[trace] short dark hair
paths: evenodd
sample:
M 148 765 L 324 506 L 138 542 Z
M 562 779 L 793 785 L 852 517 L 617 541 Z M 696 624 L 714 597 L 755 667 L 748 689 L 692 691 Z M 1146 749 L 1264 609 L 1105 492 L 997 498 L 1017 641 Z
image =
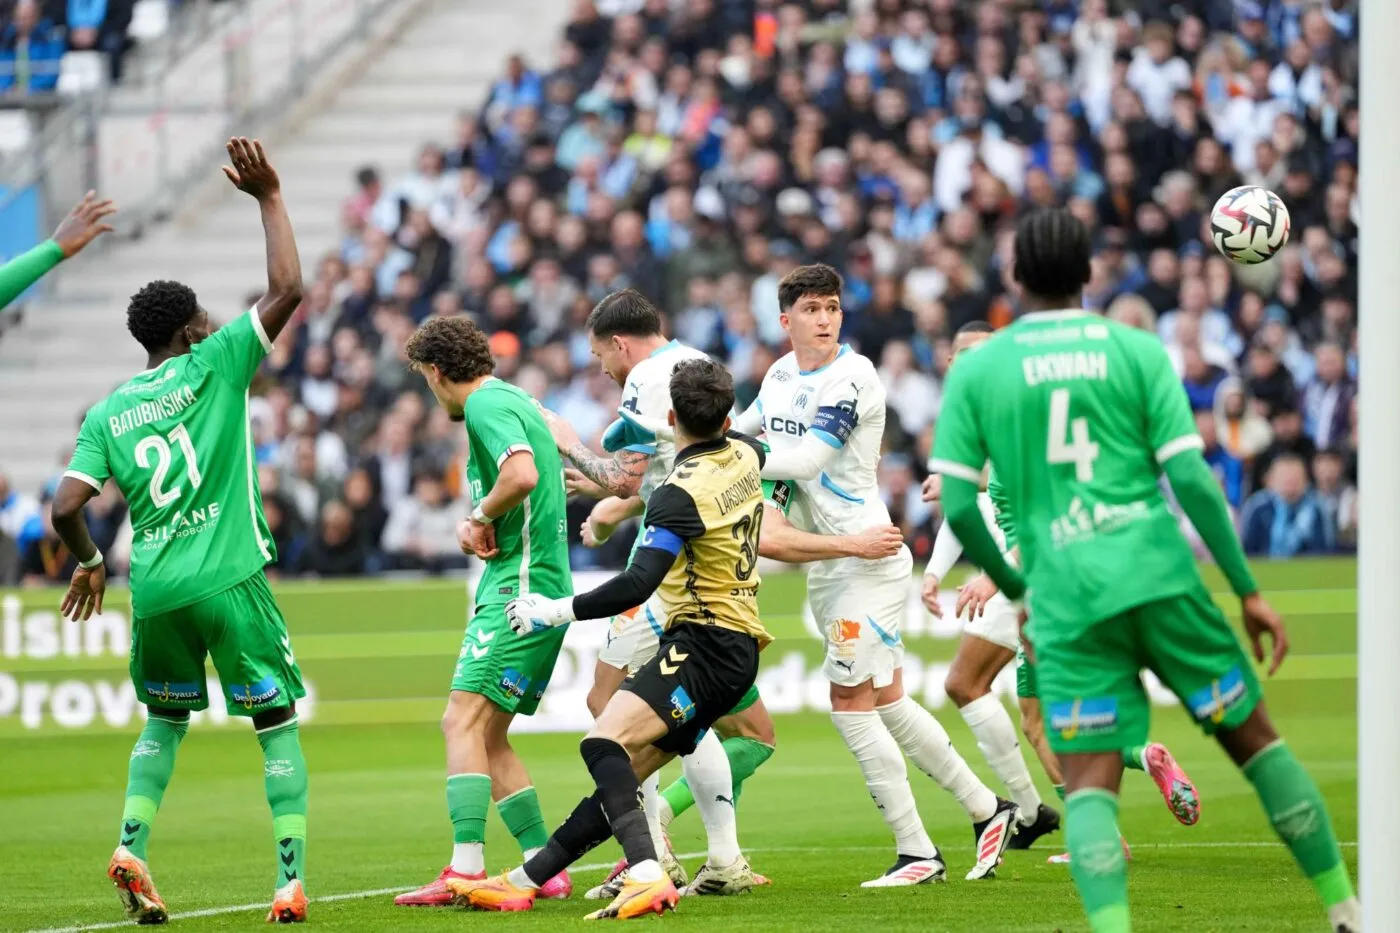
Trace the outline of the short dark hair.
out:
M 655 336 L 661 333 L 661 315 L 655 306 L 639 292 L 630 287 L 605 296 L 593 309 L 586 320 L 586 328 L 592 336 L 605 339 L 617 335 L 639 337 Z
M 1077 298 L 1090 278 L 1091 243 L 1088 228 L 1066 209 L 1046 208 L 1033 211 L 1025 216 L 1018 225 L 1014 241 L 1015 278 L 1027 291 L 1043 298 L 1062 299 Z
M 994 332 L 993 328 L 988 322 L 980 320 L 974 320 L 966 323 L 959 328 L 954 336 L 956 337 L 964 334 L 985 333 L 989 334 Z
M 130 298 L 127 319 L 129 331 L 147 351 L 156 352 L 169 346 L 178 331 L 190 322 L 200 311 L 194 290 L 180 283 L 167 280 L 157 280 L 146 285 Z
M 446 380 L 456 383 L 465 383 L 491 374 L 496 367 L 487 336 L 470 318 L 464 315 L 429 318 L 412 334 L 406 344 L 405 353 L 412 366 L 420 371 L 428 365 L 436 365 Z
M 688 359 L 678 364 L 672 374 L 669 386 L 672 404 L 678 424 L 691 438 L 708 439 L 719 435 L 735 402 L 735 390 L 732 376 L 723 366 L 709 359 Z
M 841 277 L 833 267 L 823 264 L 801 265 L 791 271 L 780 281 L 778 288 L 780 309 L 785 313 L 799 300 L 808 295 L 824 297 L 841 294 L 843 282 Z

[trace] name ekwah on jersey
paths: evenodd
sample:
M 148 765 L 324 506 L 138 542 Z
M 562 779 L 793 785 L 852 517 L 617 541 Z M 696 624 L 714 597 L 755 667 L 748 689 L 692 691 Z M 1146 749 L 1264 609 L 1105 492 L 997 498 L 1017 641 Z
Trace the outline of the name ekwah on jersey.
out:
M 1108 358 L 1106 352 L 1076 350 L 1071 351 L 1048 353 L 1025 357 L 1022 361 L 1023 376 L 1028 387 L 1043 383 L 1082 380 L 1106 381 L 1108 377 Z

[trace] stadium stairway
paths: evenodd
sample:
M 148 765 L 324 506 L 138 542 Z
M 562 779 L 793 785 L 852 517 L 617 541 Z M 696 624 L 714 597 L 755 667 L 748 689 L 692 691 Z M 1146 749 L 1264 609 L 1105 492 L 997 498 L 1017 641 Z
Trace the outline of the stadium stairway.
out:
M 124 329 L 126 298 L 149 280 L 173 277 L 190 285 L 214 318 L 225 320 L 241 311 L 245 296 L 265 286 L 263 235 L 254 203 L 225 184 L 196 194 L 206 200 L 135 241 L 115 242 L 105 251 L 66 271 L 49 297 L 28 307 L 24 323 L 0 339 L 0 468 L 18 489 L 36 492 L 66 459 L 85 408 L 144 366 L 144 354 Z M 566 14 L 566 0 L 431 0 L 395 40 L 300 126 L 279 127 L 269 153 L 280 175 L 298 238 L 304 271 L 311 277 L 320 258 L 337 246 L 340 238 L 340 205 L 353 191 L 353 172 L 362 165 L 376 165 L 387 182 L 410 169 L 424 141 L 450 142 L 457 112 L 480 107 L 509 54 L 520 50 L 537 69 L 548 66 Z M 221 181 L 216 165 L 209 165 L 210 175 Z

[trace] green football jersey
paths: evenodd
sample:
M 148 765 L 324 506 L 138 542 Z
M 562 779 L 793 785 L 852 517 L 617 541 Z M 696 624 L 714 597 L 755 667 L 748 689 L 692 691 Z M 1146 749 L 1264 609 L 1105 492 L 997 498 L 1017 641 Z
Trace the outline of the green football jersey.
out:
M 108 478 L 114 479 L 129 505 L 133 533 L 130 575 L 134 615 L 145 618 L 195 603 L 247 579 L 275 558 L 275 549 L 263 515 L 248 415 L 248 387 L 271 345 L 254 308 L 181 355 L 137 375 L 86 413 L 66 474 L 100 490 Z
M 468 475 L 473 501 L 479 503 L 490 491 L 498 478 L 500 466 L 514 453 L 527 450 L 533 454 L 539 479 L 535 488 L 519 506 L 494 520 L 498 556 L 486 562 L 484 573 L 477 584 L 475 604 L 479 606 L 503 603 L 532 591 L 555 599 L 573 594 L 567 542 L 566 503 L 562 464 L 550 431 L 535 400 L 522 389 L 492 377 L 468 397 L 465 407 L 465 423 L 469 444 Z
M 1009 507 L 1037 625 L 1076 625 L 1102 620 L 1148 602 L 1183 593 L 1201 584 L 1194 558 L 1159 485 L 1162 462 L 1203 447 L 1182 385 L 1156 336 L 1082 311 L 1031 313 L 960 359 L 946 383 L 932 462 L 940 473 L 976 482 L 989 459 L 996 471 L 1000 497 Z

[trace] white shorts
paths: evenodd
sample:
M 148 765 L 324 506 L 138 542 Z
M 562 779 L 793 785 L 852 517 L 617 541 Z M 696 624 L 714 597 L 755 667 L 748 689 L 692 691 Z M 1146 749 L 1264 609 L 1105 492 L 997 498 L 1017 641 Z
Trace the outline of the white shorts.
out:
M 964 630 L 965 634 L 974 636 L 1015 652 L 1019 644 L 1019 613 L 1008 598 L 998 592 L 988 601 L 983 614 L 966 622 Z
M 904 648 L 899 628 L 906 611 L 909 578 L 882 577 L 872 578 L 850 577 L 835 580 L 809 583 L 809 600 L 814 619 L 824 638 L 826 651 L 823 673 L 831 683 L 850 688 L 872 680 L 876 690 L 888 686 L 903 662 Z
M 658 650 L 660 637 L 664 629 L 663 611 L 653 598 L 629 617 L 621 615 L 613 617 L 610 624 L 605 645 L 599 652 L 598 661 L 628 673 L 634 672 L 654 657 Z

